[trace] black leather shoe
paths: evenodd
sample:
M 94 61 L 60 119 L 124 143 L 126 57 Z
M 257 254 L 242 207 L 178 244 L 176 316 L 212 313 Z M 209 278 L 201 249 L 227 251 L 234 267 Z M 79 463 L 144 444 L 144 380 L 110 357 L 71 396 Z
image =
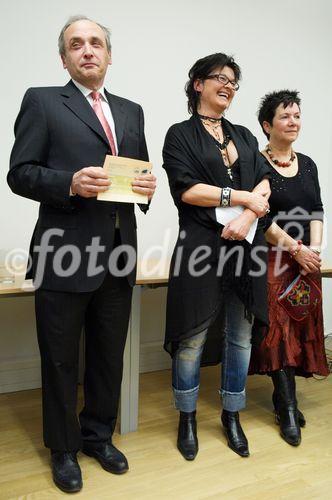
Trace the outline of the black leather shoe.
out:
M 287 443 L 293 446 L 298 446 L 301 442 L 301 431 L 299 423 L 299 418 L 295 390 L 294 369 L 286 368 L 285 369 L 273 371 L 271 374 L 275 391 L 274 400 L 276 404 L 278 417 L 275 418 L 280 427 L 280 435 Z
M 239 412 L 232 412 L 225 410 L 223 410 L 221 419 L 227 439 L 229 447 L 235 452 L 242 457 L 248 457 L 249 455 L 248 442 L 246 437 L 241 426 L 239 419 Z
M 80 491 L 83 485 L 82 482 L 81 470 L 77 460 L 75 452 L 68 452 L 51 450 L 51 462 L 53 478 L 54 482 L 58 488 L 67 493 L 72 493 Z
M 114 474 L 122 474 L 128 471 L 129 468 L 127 460 L 124 454 L 120 451 L 112 444 L 108 442 L 96 443 L 91 443 L 85 442 L 82 449 L 82 452 L 87 455 L 96 459 L 106 471 L 110 472 Z
M 196 419 L 196 411 L 192 412 L 180 412 L 178 432 L 177 446 L 180 452 L 185 459 L 190 461 L 194 460 L 198 452 L 197 426 Z

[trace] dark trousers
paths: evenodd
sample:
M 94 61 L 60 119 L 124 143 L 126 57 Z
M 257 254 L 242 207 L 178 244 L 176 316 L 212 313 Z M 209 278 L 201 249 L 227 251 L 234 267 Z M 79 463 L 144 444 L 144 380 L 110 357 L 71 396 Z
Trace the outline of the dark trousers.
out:
M 131 305 L 132 289 L 129 285 L 126 277 L 113 277 L 108 272 L 99 290 L 87 293 L 69 293 L 37 289 L 35 296 L 36 318 L 39 348 L 41 353 L 44 445 L 54 450 L 75 451 L 81 448 L 82 440 L 100 442 L 110 439 L 114 430 L 117 416 L 121 385 L 123 365 L 123 357 Z M 84 387 L 85 405 L 78 418 L 76 413 L 79 351 L 80 336 L 83 326 L 85 327 L 85 368 Z

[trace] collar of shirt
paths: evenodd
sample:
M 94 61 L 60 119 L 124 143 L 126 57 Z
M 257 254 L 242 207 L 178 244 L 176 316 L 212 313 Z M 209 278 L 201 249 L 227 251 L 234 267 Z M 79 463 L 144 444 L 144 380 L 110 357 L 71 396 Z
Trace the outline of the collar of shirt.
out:
M 72 80 L 73 82 L 77 88 L 81 91 L 83 95 L 87 98 L 89 97 L 92 91 L 92 90 L 85 87 L 81 84 L 73 79 Z M 98 90 L 98 91 L 101 95 L 104 101 L 108 103 L 108 101 L 105 94 L 105 88 L 104 86 L 99 89 Z
M 98 90 L 101 95 L 101 103 L 102 107 L 105 117 L 109 124 L 112 132 L 116 150 L 117 155 L 118 153 L 118 147 L 114 120 L 110 106 L 110 105 L 106 97 L 105 90 L 104 86 Z M 92 90 L 85 87 L 78 82 L 74 80 L 72 80 L 74 84 L 82 93 L 87 100 L 91 107 L 93 107 L 93 100 L 91 94 Z

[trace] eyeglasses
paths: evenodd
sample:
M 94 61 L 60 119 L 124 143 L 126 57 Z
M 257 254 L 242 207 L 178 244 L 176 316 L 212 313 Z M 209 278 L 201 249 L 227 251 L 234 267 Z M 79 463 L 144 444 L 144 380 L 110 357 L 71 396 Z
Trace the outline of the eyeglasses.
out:
M 238 91 L 239 89 L 239 84 L 235 81 L 234 80 L 232 81 L 225 75 L 221 73 L 217 74 L 214 74 L 206 76 L 205 79 L 214 79 L 225 86 L 229 84 L 229 82 L 231 86 L 234 91 Z

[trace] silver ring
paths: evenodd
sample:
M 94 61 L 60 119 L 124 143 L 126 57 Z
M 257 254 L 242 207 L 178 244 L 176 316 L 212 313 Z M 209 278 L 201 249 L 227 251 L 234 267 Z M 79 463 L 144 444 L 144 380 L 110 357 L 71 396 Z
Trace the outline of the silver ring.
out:
M 266 210 L 266 214 L 270 213 L 270 209 L 268 207 Z

